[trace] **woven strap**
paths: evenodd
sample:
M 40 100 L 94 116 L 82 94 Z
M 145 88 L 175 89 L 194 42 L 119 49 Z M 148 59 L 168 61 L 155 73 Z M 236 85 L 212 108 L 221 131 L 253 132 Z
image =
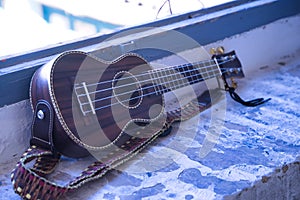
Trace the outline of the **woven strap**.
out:
M 12 172 L 11 179 L 13 186 L 15 192 L 25 199 L 41 199 L 45 200 L 52 199 L 57 199 L 63 195 L 68 191 L 73 190 L 90 181 L 101 177 L 109 170 L 125 162 L 138 153 L 159 136 L 167 130 L 174 121 L 185 120 L 192 117 L 210 106 L 210 102 L 200 103 L 196 98 L 182 108 L 168 112 L 165 126 L 159 131 L 154 134 L 151 130 L 147 130 L 150 134 L 144 134 L 147 136 L 139 137 L 131 137 L 122 147 L 122 151 L 112 151 L 107 159 L 95 162 L 86 168 L 79 176 L 72 180 L 67 184 L 63 186 L 53 182 L 45 178 L 46 175 L 52 173 L 59 161 L 60 157 L 58 154 L 54 154 L 50 151 L 32 145 L 23 155 Z M 35 163 L 32 168 L 25 165 L 31 161 L 35 159 Z

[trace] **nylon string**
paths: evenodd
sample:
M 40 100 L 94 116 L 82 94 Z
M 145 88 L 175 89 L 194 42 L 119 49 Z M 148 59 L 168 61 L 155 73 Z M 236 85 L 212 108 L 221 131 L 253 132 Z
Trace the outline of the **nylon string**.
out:
M 147 73 L 143 73 L 135 76 L 136 77 L 144 76 L 149 74 L 149 71 L 166 71 L 172 69 L 173 74 L 169 74 L 162 77 L 163 78 L 173 76 L 177 74 L 180 74 L 181 79 L 172 79 L 171 81 L 162 83 L 164 84 L 164 85 L 180 81 L 181 80 L 187 80 L 188 78 L 192 78 L 192 81 L 200 81 L 206 79 L 212 78 L 219 74 L 219 73 L 215 74 L 215 72 L 219 72 L 219 68 L 210 70 L 208 71 L 207 69 L 213 66 L 217 66 L 215 63 L 208 66 L 206 66 L 202 68 L 193 68 L 190 70 L 183 71 L 184 74 L 201 70 L 206 69 L 206 71 L 199 74 L 194 74 L 190 76 L 184 76 L 179 72 L 174 73 L 174 68 L 177 67 L 189 67 L 192 65 L 183 65 L 161 69 L 151 70 L 147 71 Z M 111 104 L 96 108 L 94 108 L 94 110 L 98 110 L 106 108 L 110 106 L 116 105 L 120 103 L 128 102 L 131 100 L 137 99 L 143 97 L 155 94 L 159 94 L 157 93 L 160 92 L 155 89 L 155 85 L 150 85 L 152 86 L 145 87 L 142 89 L 154 88 L 155 92 L 147 93 L 145 95 L 139 96 L 121 101 Z M 125 94 L 133 93 L 135 90 L 133 91 L 128 91 L 124 93 L 121 93 L 117 95 L 104 97 L 105 98 L 98 99 L 91 101 L 94 103 L 115 97 L 121 96 Z M 114 88 L 106 88 L 106 89 L 95 91 L 88 94 L 81 94 L 77 95 L 78 98 L 82 96 L 84 96 L 97 93 L 99 92 L 103 92 L 108 90 L 112 90 Z M 185 86 L 189 85 L 189 81 L 182 81 L 182 84 L 176 85 L 176 89 Z M 110 79 L 109 81 L 105 81 L 97 83 L 89 84 L 86 85 L 88 86 L 94 86 L 100 84 L 112 82 Z M 205 76 L 207 77 L 202 77 L 203 73 L 213 73 L 213 75 Z M 86 105 L 90 103 L 88 102 L 80 102 L 81 106 L 85 106 Z M 220 65 L 231 61 L 232 59 L 218 63 Z M 201 75 L 201 79 L 194 80 L 193 78 L 198 76 Z M 88 113 L 92 112 L 92 108 L 91 110 L 85 110 L 82 112 Z M 133 84 L 125 84 L 117 88 L 128 86 Z M 200 63 L 207 63 L 212 61 L 214 60 L 211 60 L 202 62 Z M 162 92 L 167 91 L 170 87 L 169 88 L 165 88 Z M 117 79 L 120 80 L 124 80 L 129 78 L 123 78 Z M 82 86 L 80 87 L 76 87 L 76 89 L 83 88 Z M 146 81 L 140 81 L 140 83 L 144 82 Z M 146 80 L 147 83 L 150 80 Z

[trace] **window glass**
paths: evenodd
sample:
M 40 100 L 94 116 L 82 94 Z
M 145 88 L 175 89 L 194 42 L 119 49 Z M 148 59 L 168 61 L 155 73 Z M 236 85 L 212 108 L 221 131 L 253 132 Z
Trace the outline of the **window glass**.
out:
M 15 54 L 19 54 L 25 51 L 29 51 L 47 46 L 74 40 L 78 38 L 87 37 L 96 34 L 106 34 L 123 28 L 142 24 L 175 15 L 210 7 L 215 5 L 224 3 L 231 0 L 136 0 L 44 0 L 0 0 L 0 24 L 1 28 L 0 37 L 0 57 Z

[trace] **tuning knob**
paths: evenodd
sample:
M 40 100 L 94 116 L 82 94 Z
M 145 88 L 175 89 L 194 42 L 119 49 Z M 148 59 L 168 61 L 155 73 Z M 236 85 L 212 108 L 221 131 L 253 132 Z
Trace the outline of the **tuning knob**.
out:
M 217 46 L 216 52 L 219 54 L 224 54 L 225 50 L 223 46 L 219 46 L 218 48 Z
M 210 51 L 211 56 L 212 55 L 216 55 L 216 49 L 215 48 L 211 48 Z
M 216 48 L 211 48 L 210 50 L 210 54 L 213 55 L 224 54 L 225 51 L 223 46 L 220 46 Z

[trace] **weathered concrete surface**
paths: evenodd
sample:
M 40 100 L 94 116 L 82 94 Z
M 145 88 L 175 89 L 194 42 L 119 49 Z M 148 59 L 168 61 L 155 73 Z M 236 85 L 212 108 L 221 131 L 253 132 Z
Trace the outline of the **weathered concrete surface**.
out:
M 0 165 L 3 163 L 9 162 L 15 158 L 20 156 L 20 152 L 24 152 L 28 143 L 29 143 L 31 126 L 32 122 L 32 109 L 31 111 L 29 100 L 25 100 L 15 104 L 7 106 L 0 109 L 0 136 L 1 134 L 0 143 Z
M 263 176 L 259 181 L 255 182 L 253 186 L 249 188 L 246 188 L 234 195 L 228 196 L 223 199 L 228 200 L 242 200 L 267 199 L 298 200 L 300 196 L 300 164 L 299 160 L 289 164 L 284 165 L 280 168 L 278 168 L 272 173 L 268 175 Z

